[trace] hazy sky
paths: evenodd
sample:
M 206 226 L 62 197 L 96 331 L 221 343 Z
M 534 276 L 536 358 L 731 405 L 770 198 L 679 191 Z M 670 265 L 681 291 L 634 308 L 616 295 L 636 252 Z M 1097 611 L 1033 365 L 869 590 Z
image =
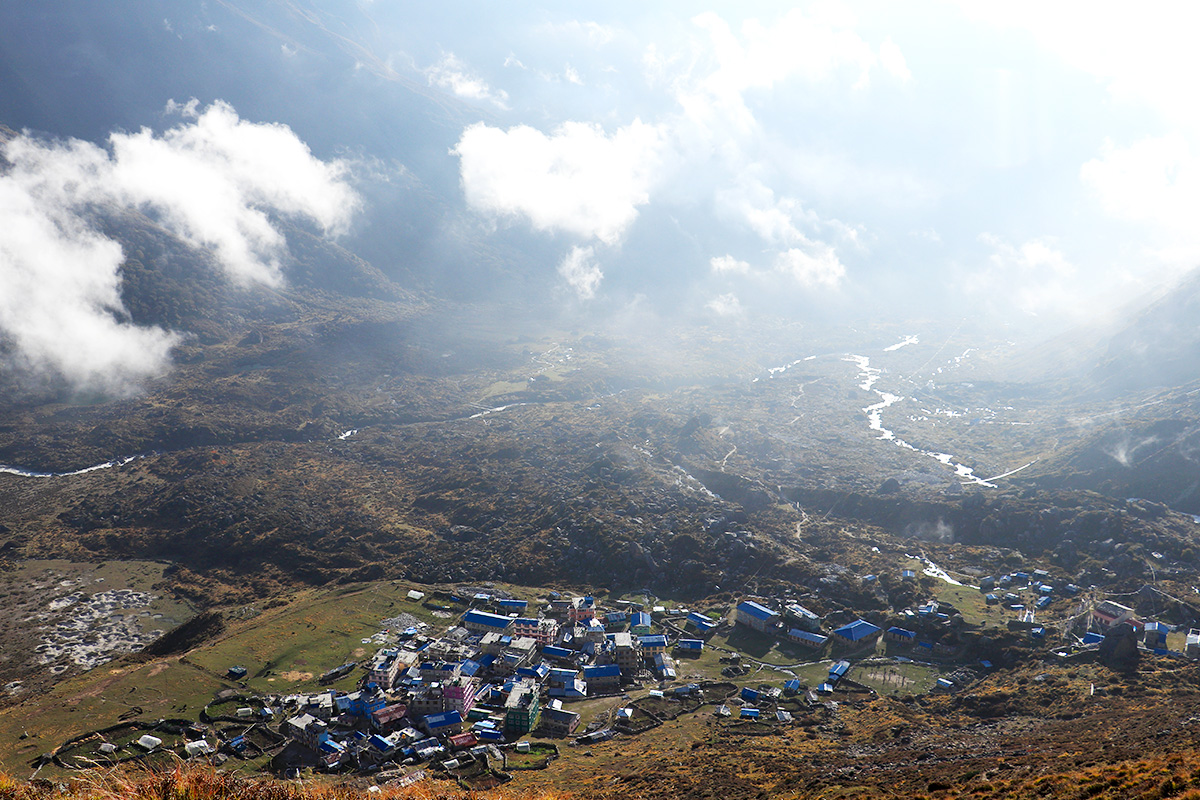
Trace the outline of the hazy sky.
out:
M 120 176 L 134 163 L 119 148 L 188 156 L 174 165 L 206 164 L 186 142 L 202 130 L 206 107 L 214 142 L 233 131 L 287 144 L 272 169 L 220 161 L 232 208 L 220 207 L 218 185 L 196 197 L 108 195 L 111 200 L 158 207 L 192 243 L 270 283 L 279 277 L 275 233 L 260 212 L 304 214 L 382 261 L 394 254 L 464 277 L 491 267 L 472 261 L 481 242 L 557 304 L 583 309 L 650 301 L 717 318 L 868 303 L 1065 325 L 1175 279 L 1199 261 L 1200 108 L 1194 101 L 1200 54 L 1191 39 L 1200 11 L 1182 2 L 1142 7 L 1097 3 L 819 2 L 799 5 L 595 4 L 402 3 L 391 0 L 273 3 L 115 0 L 116 12 L 77 0 L 0 8 L 0 121 L 89 138 L 108 152 L 86 151 L 89 159 Z M 76 230 L 75 249 L 91 250 L 104 275 L 78 278 L 96 287 L 93 315 L 112 308 L 117 253 Z M 79 143 L 32 150 L 53 175 L 78 165 Z M 44 265 L 27 255 L 9 258 L 10 286 L 34 286 Z M 28 161 L 6 189 L 46 185 Z M 0 228 L 0 253 L 16 251 L 10 228 Z M 178 113 L 192 97 L 200 102 L 183 126 Z M 29 306 L 9 289 L 9 308 Z
M 482 215 L 565 235 L 560 274 L 583 297 L 603 294 L 606 274 L 629 257 L 622 248 L 655 207 L 679 220 L 695 245 L 686 268 L 711 297 L 712 307 L 730 314 L 774 293 L 827 293 L 920 284 L 950 300 L 979 302 L 1005 315 L 1069 316 L 1171 278 L 1196 265 L 1199 246 L 1200 165 L 1196 162 L 1200 116 L 1193 99 L 1200 57 L 1190 35 L 1199 14 L 1193 4 L 1164 4 L 1134 13 L 1128 5 L 1085 3 L 819 3 L 783 10 L 776 4 L 705 11 L 697 5 L 569 7 L 486 21 L 483 31 L 431 23 L 433 34 L 391 58 L 424 73 L 430 84 L 495 113 L 495 118 L 465 127 L 456 146 L 465 202 Z M 377 0 L 373 12 L 399 26 L 404 12 Z

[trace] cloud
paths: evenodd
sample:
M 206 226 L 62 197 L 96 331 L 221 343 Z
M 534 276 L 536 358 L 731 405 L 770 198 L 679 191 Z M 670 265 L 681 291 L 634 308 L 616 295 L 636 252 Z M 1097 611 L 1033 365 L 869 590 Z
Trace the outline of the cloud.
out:
M 793 8 L 770 24 L 750 18 L 741 25 L 740 37 L 733 32 L 728 23 L 714 12 L 705 12 L 693 18 L 693 23 L 708 34 L 715 67 L 701 79 L 683 90 L 680 100 L 693 116 L 726 119 L 745 132 L 758 126 L 745 101 L 746 92 L 753 90 L 771 90 L 778 84 L 795 77 L 813 83 L 823 82 L 841 73 L 853 74 L 855 88 L 867 87 L 873 69 L 880 67 L 902 81 L 912 78 L 900 49 L 888 38 L 877 52 L 853 29 L 854 19 L 827 8 L 813 13 Z
M 13 345 L 17 363 L 25 368 L 47 369 L 66 377 L 81 387 L 122 394 L 130 384 L 161 372 L 178 337 L 162 329 L 137 327 L 121 320 L 124 310 L 120 300 L 118 268 L 124 259 L 120 247 L 89 229 L 74 213 L 56 203 L 20 177 L 0 176 L 0 271 L 0 334 Z
M 570 251 L 559 264 L 558 269 L 559 274 L 563 277 L 579 299 L 587 300 L 594 297 L 603 278 L 603 273 L 599 266 L 593 261 L 594 251 L 592 247 L 580 247 L 576 246 Z
M 469 72 L 467 66 L 452 53 L 447 53 L 438 61 L 423 71 L 430 85 L 449 90 L 458 97 L 470 100 L 490 102 L 498 107 L 508 109 L 508 94 L 502 90 L 496 90 L 489 86 L 484 80 Z
M 1080 170 L 1081 181 L 1099 200 L 1106 211 L 1116 218 L 1146 226 L 1160 233 L 1158 254 L 1177 266 L 1191 268 L 1200 254 L 1200 236 L 1195 223 L 1200 214 L 1200 160 L 1188 139 L 1178 130 L 1161 136 L 1147 137 L 1125 147 L 1119 147 L 1107 139 L 1098 157 L 1083 164 Z
M 616 35 L 615 28 L 592 21 L 571 20 L 563 23 L 544 23 L 536 28 L 536 33 L 550 41 L 573 40 L 583 42 L 594 48 L 602 47 L 612 42 Z
M 967 293 L 1002 315 L 1020 314 L 1051 319 L 1070 317 L 1081 319 L 1093 308 L 1095 283 L 1086 286 L 1079 280 L 1078 270 L 1056 246 L 1054 240 L 1047 238 L 1031 239 L 1017 246 L 999 236 L 986 233 L 979 237 L 981 242 L 991 250 L 984 265 L 970 274 L 964 281 L 964 288 Z
M 836 287 L 844 277 L 846 271 L 832 247 L 818 243 L 811 243 L 803 249 L 792 248 L 778 254 L 775 263 L 776 270 L 788 276 L 804 287 Z
M 713 272 L 719 274 L 745 274 L 751 272 L 751 267 L 749 263 L 737 259 L 730 255 L 722 256 L 710 258 L 710 266 Z
M 137 208 L 189 243 L 210 252 L 237 283 L 279 285 L 286 245 L 268 213 L 308 219 L 332 234 L 343 230 L 360 201 L 345 182 L 344 164 L 320 162 L 287 126 L 244 122 L 227 104 L 217 103 L 200 112 L 196 103 L 167 107 L 190 121 L 157 135 L 148 130 L 110 135 L 108 150 L 79 140 L 48 144 L 23 135 L 7 143 L 2 153 L 12 166 L 0 181 L 0 323 L 0 331 L 12 344 L 18 361 L 27 367 L 47 369 L 82 387 L 117 393 L 132 391 L 138 381 L 165 371 L 176 333 L 132 324 L 121 302 L 119 269 L 124 259 L 120 246 L 97 231 L 97 215 Z
M 715 297 L 708 302 L 705 307 L 720 316 L 735 316 L 739 315 L 744 311 L 737 296 L 731 293 L 725 293 Z
M 504 130 L 480 122 L 467 127 L 452 152 L 460 158 L 461 181 L 468 204 L 477 210 L 499 216 L 526 219 L 536 230 L 564 232 L 614 245 L 638 215 L 638 208 L 650 201 L 650 190 L 660 177 L 662 130 L 636 120 L 608 135 L 600 126 L 581 122 L 566 122 L 548 135 L 525 124 Z

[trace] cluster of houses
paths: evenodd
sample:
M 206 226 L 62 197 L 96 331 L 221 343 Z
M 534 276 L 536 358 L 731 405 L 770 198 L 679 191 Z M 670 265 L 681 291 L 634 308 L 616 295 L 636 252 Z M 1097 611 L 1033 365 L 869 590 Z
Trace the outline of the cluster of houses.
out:
M 480 596 L 452 599 L 471 605 L 451 628 L 436 638 L 424 636 L 420 625 L 391 633 L 393 640 L 364 665 L 366 673 L 355 692 L 328 691 L 279 698 L 287 717 L 281 732 L 314 753 L 322 767 L 336 769 L 350 765 L 362 769 L 393 761 L 422 761 L 445 754 L 470 753 L 532 733 L 563 738 L 577 733 L 581 717 L 568 706 L 575 700 L 622 693 L 622 686 L 644 677 L 667 681 L 676 679 L 676 658 L 702 654 L 705 638 L 719 623 L 698 613 L 695 637 L 656 631 L 651 613 L 635 606 L 605 611 L 589 596 L 564 598 L 552 594 L 547 605 L 534 615 L 525 600 Z M 344 665 L 328 674 L 344 674 Z
M 953 657 L 960 654 L 961 644 L 951 631 L 961 623 L 956 608 L 931 599 L 899 613 L 898 624 L 884 629 L 866 620 L 856 619 L 837 627 L 825 628 L 821 617 L 795 602 L 782 602 L 761 598 L 744 600 L 736 606 L 735 623 L 818 652 L 831 643 L 842 652 L 868 646 L 878 638 L 934 656 Z M 979 587 L 987 605 L 1001 604 L 1019 615 L 1008 626 L 1027 631 L 1033 639 L 1045 638 L 1045 628 L 1035 621 L 1035 614 L 1060 597 L 1078 596 L 1082 590 L 1069 582 L 1057 589 L 1052 583 L 1049 572 L 1039 569 L 1031 572 L 1016 572 L 981 578 Z M 1167 636 L 1174 628 L 1162 622 L 1137 620 L 1134 609 L 1111 600 L 1104 600 L 1094 605 L 1086 619 L 1088 630 L 1077 641 L 1084 646 L 1096 645 L 1115 629 L 1125 625 L 1132 627 L 1146 649 L 1159 653 L 1167 653 Z M 1186 638 L 1185 652 L 1188 657 L 1200 658 L 1200 630 L 1192 629 Z M 916 580 L 915 571 L 906 569 L 901 576 L 903 580 Z M 1030 592 L 1037 599 L 1025 605 Z M 875 576 L 867 575 L 862 580 L 875 580 Z

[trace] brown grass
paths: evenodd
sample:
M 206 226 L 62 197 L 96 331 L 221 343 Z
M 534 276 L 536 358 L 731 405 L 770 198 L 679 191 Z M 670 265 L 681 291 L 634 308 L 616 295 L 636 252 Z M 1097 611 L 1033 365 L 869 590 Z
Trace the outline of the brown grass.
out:
M 333 785 L 317 781 L 287 781 L 241 777 L 210 769 L 178 764 L 171 769 L 160 771 L 98 771 L 61 785 L 45 781 L 25 782 L 0 774 L 0 800 L 192 800 L 357 800 L 361 798 L 379 798 L 383 800 L 468 800 L 485 797 L 497 800 L 560 800 L 563 796 L 554 792 L 495 790 L 483 794 L 465 791 L 448 782 L 427 779 L 417 784 L 401 788 L 383 786 L 378 793 L 368 792 L 366 786 Z

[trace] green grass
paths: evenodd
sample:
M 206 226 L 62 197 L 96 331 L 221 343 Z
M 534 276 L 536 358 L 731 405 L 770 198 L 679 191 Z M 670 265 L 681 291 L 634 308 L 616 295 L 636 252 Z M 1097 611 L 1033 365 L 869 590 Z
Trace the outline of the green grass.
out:
M 373 654 L 380 646 L 374 643 L 363 644 L 361 640 L 379 632 L 381 620 L 405 612 L 439 628 L 446 628 L 453 620 L 435 616 L 432 610 L 406 599 L 410 584 L 395 581 L 347 588 L 334 594 L 317 594 L 299 599 L 287 607 L 260 615 L 246 627 L 190 654 L 188 660 L 218 676 L 235 664 L 246 667 L 249 674 L 245 682 L 253 691 L 268 692 L 302 690 L 316 687 L 319 676 L 327 670 L 351 660 L 361 660 Z M 340 680 L 334 687 L 352 687 L 360 674 L 356 672 Z

